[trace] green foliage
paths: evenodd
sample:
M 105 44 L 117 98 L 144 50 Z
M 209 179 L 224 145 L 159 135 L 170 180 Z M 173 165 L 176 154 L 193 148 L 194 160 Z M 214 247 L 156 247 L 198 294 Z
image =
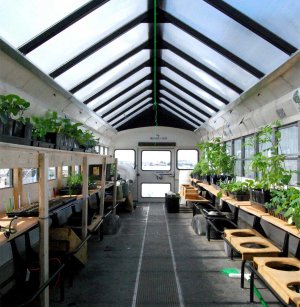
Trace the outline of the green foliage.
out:
M 222 139 L 218 137 L 213 139 L 210 141 L 203 142 L 197 145 L 201 152 L 200 164 L 202 169 L 202 174 L 205 169 L 206 174 L 214 174 L 218 176 L 222 174 L 232 175 L 234 167 L 234 157 L 228 154 L 226 150 L 226 145 L 220 140 Z
M 28 120 L 27 119 L 23 117 L 23 112 L 29 108 L 30 104 L 30 102 L 26 101 L 27 100 L 21 98 L 17 95 L 13 94 L 8 94 L 10 95 L 0 95 L 0 118 L 1 122 L 5 124 L 7 123 L 9 119 L 15 119 L 24 123 Z
M 81 173 L 78 174 L 72 173 L 68 176 L 67 181 L 67 186 L 69 190 L 69 194 L 76 194 L 75 192 L 81 187 L 82 187 L 83 178 Z
M 262 150 L 251 157 L 251 170 L 260 176 L 257 179 L 259 187 L 263 189 L 269 189 L 286 185 L 290 182 L 292 175 L 293 171 L 285 169 L 284 163 L 285 159 L 285 154 L 278 154 L 278 145 L 281 138 L 281 134 L 280 131 L 276 130 L 275 135 L 275 140 L 272 138 L 273 134 L 273 128 L 277 128 L 281 126 L 279 121 L 276 121 L 271 124 L 267 125 L 260 129 L 256 135 L 250 140 L 249 144 L 254 146 L 257 142 L 265 147 Z

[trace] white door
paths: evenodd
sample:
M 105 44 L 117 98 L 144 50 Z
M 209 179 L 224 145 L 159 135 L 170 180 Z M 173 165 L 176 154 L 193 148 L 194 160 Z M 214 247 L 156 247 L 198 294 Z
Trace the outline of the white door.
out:
M 143 147 L 138 149 L 137 170 L 138 196 L 138 202 L 163 202 L 165 197 L 165 193 L 171 191 L 176 192 L 174 191 L 175 185 L 175 152 L 174 148 L 161 148 L 155 147 L 147 148 Z

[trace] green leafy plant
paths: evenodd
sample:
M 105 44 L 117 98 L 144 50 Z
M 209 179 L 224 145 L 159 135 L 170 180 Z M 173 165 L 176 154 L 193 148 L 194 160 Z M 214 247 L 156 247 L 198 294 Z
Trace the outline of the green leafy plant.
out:
M 83 178 L 81 173 L 75 174 L 76 173 L 71 173 L 67 178 L 67 186 L 69 190 L 69 194 L 77 194 L 77 191 L 81 191 L 82 187 Z
M 9 119 L 14 119 L 20 121 L 25 124 L 28 121 L 27 118 L 23 117 L 23 112 L 29 108 L 30 104 L 31 103 L 25 100 L 26 99 L 21 98 L 17 95 L 13 94 L 8 94 L 10 95 L 0 95 L 0 120 L 3 124 L 7 123 Z

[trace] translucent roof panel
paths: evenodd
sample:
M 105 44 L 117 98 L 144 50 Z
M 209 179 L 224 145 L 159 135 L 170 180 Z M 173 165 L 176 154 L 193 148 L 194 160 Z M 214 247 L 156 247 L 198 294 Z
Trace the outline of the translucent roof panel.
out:
M 147 96 L 151 93 L 151 90 L 148 90 L 144 92 L 144 93 L 137 96 L 133 99 L 126 103 L 121 105 L 118 109 L 114 111 L 109 113 L 108 115 L 104 117 L 104 119 L 109 121 L 110 119 L 120 113 L 125 109 L 128 107 L 133 105 L 140 100 Z M 151 98 L 147 98 L 143 100 L 145 101 L 146 99 L 147 101 L 152 99 Z
M 135 117 L 139 114 L 143 112 L 153 106 L 150 104 L 146 104 L 145 107 L 144 107 L 138 111 L 134 113 L 130 116 L 126 117 L 126 119 L 125 119 L 119 123 L 115 125 L 112 125 L 116 128 L 117 128 L 127 122 Z
M 175 116 L 180 118 L 187 122 L 188 123 L 196 128 L 199 126 L 196 125 L 185 117 L 184 117 L 180 114 L 179 114 L 167 106 L 163 104 L 162 103 L 161 107 L 167 110 L 171 113 L 175 115 Z
M 55 79 L 59 84 L 65 88 L 69 89 L 75 86 L 83 81 L 101 69 L 105 67 L 128 52 L 147 40 L 148 40 L 148 24 L 141 24 L 134 28 L 125 34 L 113 41 L 109 44 L 102 48 L 71 68 L 67 71 Z
M 188 113 L 185 110 L 185 109 L 180 108 L 177 106 L 173 104 L 168 100 L 164 98 L 161 98 L 160 101 L 160 105 L 162 105 L 161 101 L 162 102 L 164 102 L 162 103 L 168 106 L 170 106 L 174 109 L 177 110 L 181 113 L 187 118 L 191 118 L 194 121 L 198 123 L 198 126 L 200 126 L 202 122 L 197 119 L 196 117 L 192 116 Z
M 163 38 L 168 42 L 175 46 L 207 67 L 216 72 L 223 77 L 234 84 L 238 86 L 244 90 L 247 89 L 256 82 L 258 81 L 258 79 L 220 54 L 178 28 L 170 24 L 166 24 L 162 26 L 163 32 Z
M 93 95 L 121 77 L 134 68 L 148 60 L 150 58 L 150 54 L 149 50 L 143 50 L 126 60 L 98 78 L 81 89 L 74 94 L 76 98 L 82 101 Z
M 146 80 L 132 89 L 127 92 L 116 99 L 96 112 L 99 115 L 103 114 L 110 110 L 111 108 L 115 107 L 121 103 L 126 99 L 127 99 L 131 96 L 137 93 L 144 88 L 150 85 L 152 81 L 150 80 Z
M 123 111 L 127 109 L 129 105 L 129 104 L 127 104 L 123 106 L 121 106 L 119 110 L 120 115 L 114 119 L 114 120 L 109 123 L 112 124 L 112 125 L 123 118 L 127 117 L 127 115 L 129 112 L 133 112 L 138 109 L 144 105 L 148 104 L 151 99 L 152 98 L 148 98 L 143 101 L 132 107 L 129 111 L 125 112 Z M 133 103 L 131 104 L 132 106 L 133 104 Z
M 101 104 L 110 99 L 133 84 L 147 75 L 150 74 L 151 70 L 150 67 L 149 67 L 142 69 L 130 77 L 120 83 L 114 87 L 98 97 L 87 104 L 89 108 L 94 109 L 100 105 Z
M 232 101 L 240 96 L 235 92 L 213 77 L 202 70 L 201 70 L 187 61 L 168 50 L 163 50 L 162 55 L 163 60 L 164 60 L 171 64 L 177 68 L 183 71 L 187 71 L 190 76 L 210 89 L 227 100 Z
M 161 90 L 160 93 L 161 93 L 165 96 L 178 104 L 182 106 L 182 108 L 186 109 L 193 113 L 196 116 L 203 119 L 203 120 L 207 120 L 207 116 L 206 116 L 201 113 L 197 111 L 192 107 L 186 104 L 182 101 L 168 92 L 164 90 Z
M 68 60 L 76 56 L 89 47 L 98 42 L 147 10 L 147 1 L 129 0 L 125 0 L 121 1 L 117 0 L 110 0 L 104 5 L 92 12 L 52 38 L 39 47 L 34 50 L 27 55 L 30 60 L 35 63 L 46 72 L 49 73 L 66 62 Z M 44 61 L 45 57 L 47 57 L 47 61 Z
M 290 0 L 279 1 L 261 0 L 242 1 L 238 0 L 223 0 L 240 11 L 249 17 L 253 19 L 265 27 L 278 35 L 299 49 L 300 47 L 300 21 L 299 17 L 300 5 L 300 1 Z
M 90 0 L 74 0 L 70 1 L 52 0 L 20 0 L 16 1 L 2 0 L 0 3 L 0 35 L 12 45 L 17 48 L 25 43 L 37 35 L 65 17 L 89 1 Z
M 166 10 L 171 14 L 200 32 L 241 58 L 264 73 L 268 73 L 275 69 L 290 57 L 265 40 L 208 4 L 203 1 L 191 0 L 182 1 L 181 0 L 166 1 Z M 256 1 L 257 4 L 262 11 L 264 11 L 263 6 Z M 243 3 L 248 1 L 239 1 Z
M 161 67 L 161 73 L 166 76 L 173 80 L 178 84 L 179 84 L 206 101 L 207 102 L 216 107 L 219 108 L 224 106 L 224 103 L 209 94 L 200 88 L 196 86 L 179 75 L 171 70 L 165 67 Z

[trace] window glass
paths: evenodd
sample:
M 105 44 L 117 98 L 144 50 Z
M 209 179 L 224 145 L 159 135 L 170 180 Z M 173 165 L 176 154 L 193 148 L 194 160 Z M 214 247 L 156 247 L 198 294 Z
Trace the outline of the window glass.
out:
M 226 149 L 227 154 L 231 155 L 232 153 L 232 143 L 233 142 L 229 141 L 225 143 Z
M 146 183 L 142 183 L 141 188 L 142 186 L 141 193 L 142 197 L 165 197 L 165 193 L 169 192 L 170 190 L 170 185 L 169 183 L 161 184 Z
M 70 172 L 70 167 L 68 166 L 63 166 L 62 169 L 62 177 L 66 178 L 67 177 L 69 176 Z
M 284 167 L 288 170 L 290 170 L 297 171 L 298 167 L 297 168 L 298 163 L 297 159 L 286 159 L 284 163 Z M 298 177 L 297 173 L 293 173 L 292 176 L 291 180 L 289 184 L 292 185 L 298 185 Z
M 10 169 L 0 169 L 0 188 L 5 188 L 12 187 L 12 170 Z
M 104 147 L 102 146 L 100 146 L 100 155 L 104 155 Z
M 245 149 L 245 159 L 251 159 L 251 158 L 254 154 L 255 153 L 254 149 L 254 145 L 252 144 L 251 144 L 250 140 L 252 137 L 253 136 L 249 136 L 245 138 L 245 144 L 244 142 L 245 146 L 244 145 Z
M 248 178 L 254 179 L 255 177 L 254 173 L 251 169 L 251 161 L 249 160 L 245 160 L 244 163 L 244 176 Z
M 108 148 L 106 146 L 104 149 L 104 155 L 108 155 Z
M 36 168 L 23 168 L 22 171 L 22 183 L 25 184 L 35 183 L 38 182 L 39 177 L 38 174 L 38 169 Z
M 81 170 L 81 169 L 80 165 L 75 165 L 74 170 L 75 174 L 80 174 Z
M 235 176 L 242 176 L 242 161 L 241 159 L 237 159 L 235 162 L 234 172 Z
M 169 151 L 163 151 L 145 150 L 143 151 L 142 152 L 142 170 L 171 170 L 171 152 Z
M 177 169 L 184 170 L 188 170 L 193 169 L 195 165 L 198 161 L 198 151 L 193 149 L 194 150 L 178 150 L 177 153 Z
M 295 125 L 287 127 L 286 127 L 279 130 L 281 134 L 281 139 L 279 143 L 279 152 L 288 155 L 297 155 L 298 153 L 298 127 Z
M 237 159 L 241 159 L 242 148 L 241 143 L 241 139 L 238 139 L 234 140 L 234 155 Z
M 52 180 L 56 179 L 56 168 L 54 167 L 49 167 L 48 170 L 48 180 Z
M 121 165 L 129 165 L 133 168 L 135 168 L 135 151 L 131 149 L 127 150 L 115 150 L 115 158 L 119 159 L 118 160 L 118 164 Z

